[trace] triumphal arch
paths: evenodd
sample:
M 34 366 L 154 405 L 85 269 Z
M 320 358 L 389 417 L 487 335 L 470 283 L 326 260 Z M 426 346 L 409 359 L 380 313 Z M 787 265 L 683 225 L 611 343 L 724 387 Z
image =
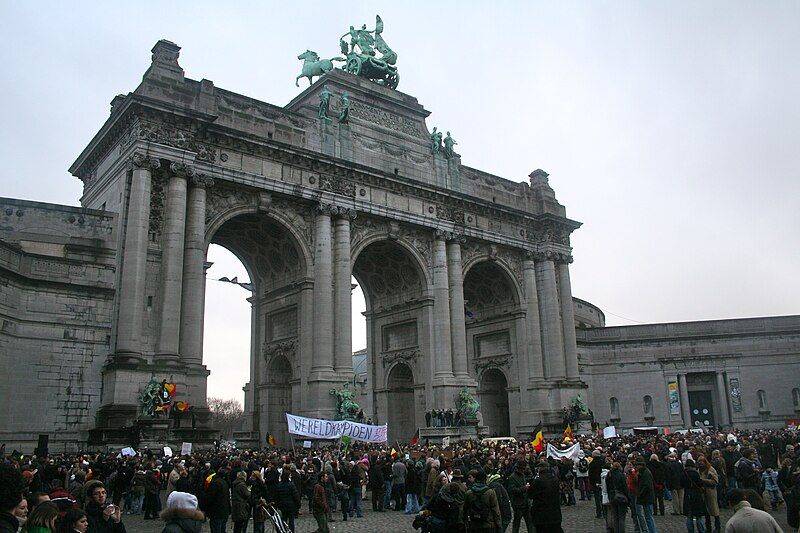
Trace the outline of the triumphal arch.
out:
M 450 408 L 463 387 L 479 398 L 484 425 L 493 433 L 523 434 L 538 423 L 561 424 L 561 411 L 584 387 L 579 374 L 569 268 L 571 261 L 570 235 L 580 224 L 567 218 L 542 170 L 534 171 L 527 182 L 512 181 L 463 165 L 454 136 L 426 123 L 429 112 L 413 97 L 398 90 L 397 55 L 385 44 L 381 24 L 374 30 L 352 30 L 340 40 L 343 62 L 323 60 L 314 52 L 301 53 L 304 74 L 316 80 L 283 107 L 218 88 L 211 80 L 189 80 L 179 64 L 179 46 L 162 39 L 152 50 L 152 63 L 135 91 L 112 99 L 109 118 L 69 170 L 84 182 L 83 207 L 117 213 L 114 317 L 92 436 L 109 443 L 141 417 L 139 401 L 143 385 L 153 379 L 173 381 L 194 410 L 195 430 L 207 424 L 206 382 L 209 372 L 202 360 L 206 252 L 212 242 L 223 246 L 239 257 L 252 278 L 252 320 L 251 381 L 246 387 L 247 438 L 261 443 L 268 432 L 285 440 L 285 412 L 321 418 L 334 418 L 335 402 L 329 391 L 352 381 L 351 276 L 362 286 L 366 301 L 369 417 L 389 424 L 390 439 L 408 440 L 432 408 Z

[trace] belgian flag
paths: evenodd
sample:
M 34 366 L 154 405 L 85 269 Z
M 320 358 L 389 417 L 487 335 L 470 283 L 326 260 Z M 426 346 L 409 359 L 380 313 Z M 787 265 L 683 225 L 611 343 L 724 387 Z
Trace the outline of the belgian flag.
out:
M 533 432 L 533 437 L 532 446 L 534 450 L 538 453 L 544 450 L 544 446 L 543 439 L 542 426 L 541 420 L 535 428 Z
M 277 441 L 274 436 L 270 433 L 268 433 L 267 438 L 267 444 L 271 446 L 275 446 L 277 445 Z
M 411 441 L 410 441 L 412 445 L 417 445 L 417 444 L 419 440 L 419 429 L 418 427 L 414 435 L 411 439 Z

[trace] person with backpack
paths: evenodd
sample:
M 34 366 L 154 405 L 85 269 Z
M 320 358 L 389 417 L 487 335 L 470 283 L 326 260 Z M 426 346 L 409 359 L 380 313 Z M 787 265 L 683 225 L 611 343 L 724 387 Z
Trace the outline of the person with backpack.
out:
M 580 501 L 586 501 L 591 500 L 592 496 L 592 493 L 589 481 L 589 470 L 590 462 L 583 450 L 579 451 L 577 460 L 575 464 L 576 476 L 577 483 L 580 494 Z
M 464 514 L 470 533 L 495 533 L 500 530 L 502 522 L 499 505 L 495 491 L 486 485 L 486 475 L 484 471 L 472 470 L 467 475 L 469 485 L 464 501 Z
M 498 533 L 505 533 L 513 517 L 511 505 L 508 493 L 502 483 L 500 474 L 494 474 L 487 476 L 487 482 L 486 482 L 490 489 L 494 490 L 497 498 L 501 516 L 501 527 L 498 531 Z
M 563 533 L 561 526 L 562 517 L 560 506 L 560 486 L 549 465 L 544 461 L 538 464 L 537 475 L 531 482 L 528 491 L 528 496 L 531 501 L 531 511 L 532 521 L 536 529 L 536 533 Z
M 747 448 L 742 451 L 742 456 L 737 462 L 735 466 L 735 474 L 737 483 L 740 488 L 756 490 L 758 493 L 758 489 L 760 478 L 760 468 L 756 458 L 755 450 L 751 448 Z
M 462 513 L 462 509 L 465 497 L 465 493 L 459 483 L 452 482 L 445 485 L 430 498 L 423 511 L 415 520 L 415 528 L 419 523 L 422 533 L 464 533 L 464 527 Z

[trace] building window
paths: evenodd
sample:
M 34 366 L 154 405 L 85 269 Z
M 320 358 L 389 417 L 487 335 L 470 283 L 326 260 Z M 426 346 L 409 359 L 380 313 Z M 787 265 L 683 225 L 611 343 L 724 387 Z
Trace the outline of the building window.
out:
M 645 417 L 653 417 L 653 405 L 652 398 L 649 394 L 643 397 L 643 411 Z
M 613 419 L 620 419 L 619 412 L 619 403 L 616 397 L 612 397 L 609 401 L 610 405 L 611 417 Z
M 792 397 L 793 405 L 796 410 L 800 408 L 800 388 L 795 388 L 793 389 L 792 390 Z
M 766 392 L 763 390 L 758 390 L 757 393 L 759 411 L 766 411 L 767 409 L 767 405 Z

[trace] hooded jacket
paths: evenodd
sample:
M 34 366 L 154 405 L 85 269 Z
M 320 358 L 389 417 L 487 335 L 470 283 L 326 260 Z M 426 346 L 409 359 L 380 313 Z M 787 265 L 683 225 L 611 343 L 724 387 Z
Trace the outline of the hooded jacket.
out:
M 174 508 L 168 508 L 161 512 L 160 516 L 166 523 L 161 533 L 200 533 L 205 517 L 204 513 L 198 509 Z

